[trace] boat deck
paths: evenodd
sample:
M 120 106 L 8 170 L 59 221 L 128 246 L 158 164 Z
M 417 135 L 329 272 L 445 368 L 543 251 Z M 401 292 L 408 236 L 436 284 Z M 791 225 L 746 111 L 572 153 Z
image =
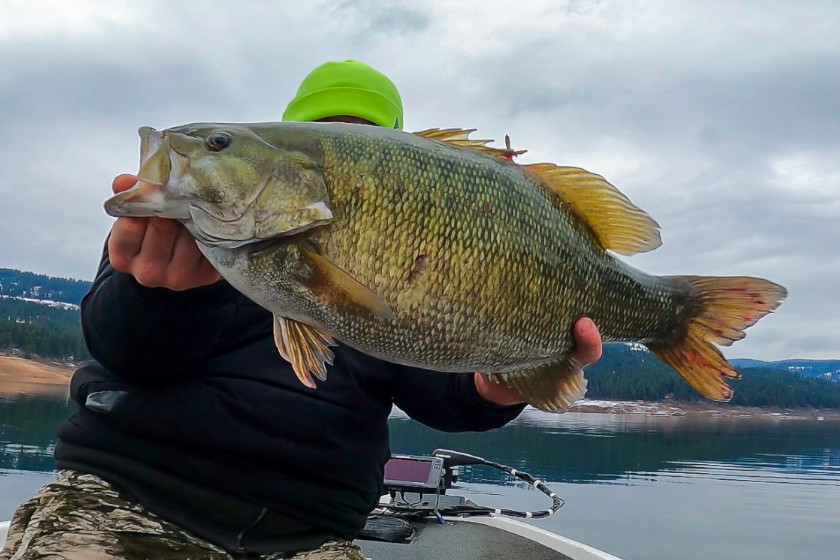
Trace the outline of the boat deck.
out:
M 443 525 L 431 520 L 431 522 L 414 522 L 417 533 L 408 543 L 391 543 L 361 540 L 357 541 L 365 556 L 373 560 L 412 560 L 432 558 L 444 558 L 464 560 L 509 560 L 513 558 L 527 558 L 531 560 L 577 560 L 544 545 L 516 534 L 480 524 L 454 521 Z

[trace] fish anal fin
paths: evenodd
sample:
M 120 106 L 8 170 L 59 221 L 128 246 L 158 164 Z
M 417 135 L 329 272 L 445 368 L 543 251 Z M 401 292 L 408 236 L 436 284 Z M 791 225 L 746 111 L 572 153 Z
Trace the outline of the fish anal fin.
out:
M 725 380 L 739 378 L 740 374 L 713 344 L 728 346 L 745 336 L 743 331 L 754 324 L 762 317 L 776 309 L 786 297 L 786 289 L 772 282 L 752 277 L 716 277 L 678 276 L 672 278 L 675 282 L 687 282 L 694 292 L 696 312 L 687 322 L 680 336 L 670 343 L 652 343 L 647 345 L 654 354 L 680 374 L 691 386 L 705 397 L 715 401 L 729 401 L 734 393 Z
M 602 247 L 626 255 L 649 251 L 660 246 L 661 242 L 658 223 L 642 210 L 637 207 L 622 193 L 602 177 L 579 168 L 558 166 L 548 163 L 524 165 L 523 168 L 540 178 L 544 184 L 564 202 L 568 203 L 575 212 L 584 219 L 591 228 Z
M 330 307 L 335 309 L 351 307 L 359 307 L 378 317 L 388 320 L 395 318 L 394 313 L 388 304 L 377 294 L 327 258 L 304 246 L 300 250 L 301 255 L 308 265 L 311 274 L 305 279 L 301 279 L 302 284 L 308 288 L 321 302 Z
M 294 371 L 301 383 L 315 390 L 316 386 L 312 375 L 324 382 L 327 376 L 326 364 L 332 365 L 334 354 L 328 347 L 336 344 L 333 338 L 313 327 L 297 321 L 276 315 L 274 315 L 274 337 L 275 343 L 281 356 L 291 363 Z
M 497 374 L 492 374 L 490 378 L 518 391 L 524 400 L 536 408 L 547 412 L 562 413 L 585 396 L 587 383 L 580 364 L 569 355 L 563 360 L 536 368 L 516 372 Z
M 436 140 L 454 146 L 472 149 L 481 152 L 512 162 L 514 157 L 523 154 L 527 150 L 513 150 L 510 146 L 509 137 L 506 136 L 506 148 L 497 148 L 486 145 L 494 141 L 490 139 L 472 139 L 468 136 L 476 130 L 472 129 L 449 128 L 445 129 L 434 128 L 420 131 L 413 133 L 416 135 L 427 139 Z

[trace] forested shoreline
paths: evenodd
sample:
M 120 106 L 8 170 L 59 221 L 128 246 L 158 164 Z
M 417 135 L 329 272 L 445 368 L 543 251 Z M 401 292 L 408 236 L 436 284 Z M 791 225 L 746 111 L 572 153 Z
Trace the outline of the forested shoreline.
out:
M 654 401 L 669 399 L 681 402 L 708 402 L 688 385 L 680 376 L 649 352 L 625 345 L 606 344 L 603 358 L 585 370 L 588 383 L 587 398 Z M 730 404 L 745 406 L 840 408 L 840 383 L 771 368 L 739 368 L 743 378 L 728 382 L 736 390 Z
M 0 268 L 0 352 L 27 357 L 73 362 L 85 359 L 89 357 L 82 335 L 78 306 L 92 284 L 87 281 L 53 277 L 12 269 Z
M 77 305 L 90 287 L 90 282 L 56 278 L 8 269 L 0 269 L 0 352 L 25 357 L 71 362 L 77 362 L 89 357 L 82 335 Z M 705 401 L 678 374 L 638 345 L 609 344 L 605 346 L 603 358 L 587 369 L 588 388 L 587 397 L 595 399 L 654 401 L 670 400 L 692 403 Z M 777 369 L 742 367 L 743 379 L 730 382 L 736 392 L 730 404 L 746 406 L 782 407 L 840 408 L 840 383 Z M 61 302 L 71 305 L 46 304 L 22 299 Z
M 13 297 L 64 302 L 78 305 L 92 284 L 88 281 L 55 277 L 27 272 L 14 269 L 0 268 L 0 295 Z
M 61 308 L 30 301 L 23 301 L 4 296 L 0 301 L 0 351 L 32 357 L 64 361 L 78 361 L 90 357 L 82 336 L 79 310 Z

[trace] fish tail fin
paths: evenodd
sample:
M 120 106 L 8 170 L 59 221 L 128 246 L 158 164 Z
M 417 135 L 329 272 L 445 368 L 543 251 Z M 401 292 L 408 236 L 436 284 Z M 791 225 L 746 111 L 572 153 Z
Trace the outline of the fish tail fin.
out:
M 680 338 L 670 343 L 648 344 L 648 348 L 664 362 L 674 369 L 696 390 L 704 396 L 715 401 L 729 401 L 734 393 L 725 380 L 739 378 L 740 374 L 725 358 L 714 345 L 728 346 L 745 336 L 744 330 L 754 324 L 762 317 L 776 309 L 788 294 L 783 287 L 763 279 L 747 277 L 711 277 L 681 276 L 672 278 L 676 281 L 687 282 L 694 293 L 695 314 L 688 319 Z

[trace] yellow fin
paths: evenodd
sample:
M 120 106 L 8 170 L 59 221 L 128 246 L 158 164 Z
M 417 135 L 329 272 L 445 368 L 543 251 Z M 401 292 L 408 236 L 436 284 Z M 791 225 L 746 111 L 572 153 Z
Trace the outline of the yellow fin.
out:
M 548 412 L 560 413 L 565 411 L 577 401 L 584 397 L 587 383 L 580 365 L 574 358 L 568 355 L 564 360 L 536 368 L 511 373 L 491 374 L 491 379 L 498 381 L 518 391 L 524 400 L 536 408 Z
M 547 163 L 522 166 L 527 170 L 536 175 L 555 193 L 589 224 L 603 248 L 627 255 L 648 251 L 661 246 L 659 224 L 646 213 L 637 207 L 624 195 L 602 177 L 579 168 L 569 167 L 561 167 Z
M 383 319 L 393 319 L 395 315 L 389 306 L 377 294 L 326 258 L 306 247 L 300 247 L 301 254 L 310 266 L 313 275 L 302 283 L 326 305 L 336 308 L 344 308 L 348 306 L 358 306 Z
M 729 401 L 734 393 L 725 380 L 739 378 L 740 374 L 712 344 L 728 346 L 745 336 L 743 330 L 754 324 L 762 317 L 776 309 L 786 297 L 786 291 L 783 287 L 763 279 L 744 277 L 712 277 L 678 276 L 673 278 L 676 282 L 688 282 L 696 293 L 697 314 L 690 318 L 682 336 L 672 344 L 648 344 L 649 348 L 663 361 L 678 372 L 691 386 L 705 397 L 715 401 Z
M 297 377 L 304 385 L 312 389 L 316 388 L 312 375 L 325 382 L 327 376 L 326 364 L 333 364 L 334 353 L 327 347 L 336 344 L 333 338 L 311 326 L 274 314 L 274 340 L 280 354 L 283 358 L 290 362 Z
M 420 131 L 413 133 L 416 135 L 427 139 L 436 140 L 450 145 L 473 149 L 509 161 L 515 156 L 523 154 L 527 150 L 511 150 L 509 138 L 510 137 L 506 136 L 506 148 L 504 149 L 487 146 L 493 139 L 470 139 L 469 136 L 476 129 L 466 129 L 452 128 L 442 129 L 434 128 Z

